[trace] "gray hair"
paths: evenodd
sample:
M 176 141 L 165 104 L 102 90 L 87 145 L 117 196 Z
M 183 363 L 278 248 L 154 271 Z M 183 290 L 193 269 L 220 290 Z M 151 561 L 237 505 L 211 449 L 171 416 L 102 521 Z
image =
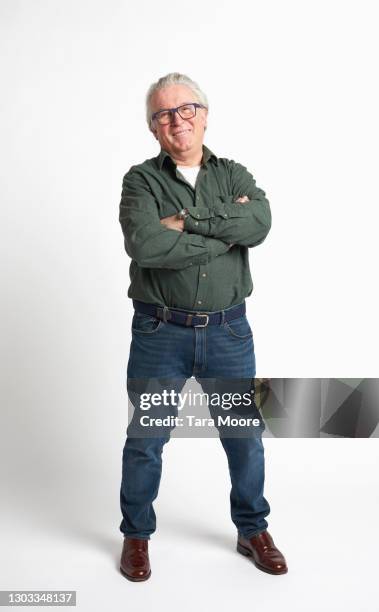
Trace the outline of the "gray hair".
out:
M 184 85 L 190 88 L 195 96 L 197 101 L 203 105 L 208 109 L 208 101 L 206 95 L 200 88 L 197 83 L 185 75 L 177 72 L 172 72 L 161 78 L 150 86 L 146 96 L 146 117 L 149 128 L 151 127 L 151 101 L 153 96 L 156 91 L 172 85 Z

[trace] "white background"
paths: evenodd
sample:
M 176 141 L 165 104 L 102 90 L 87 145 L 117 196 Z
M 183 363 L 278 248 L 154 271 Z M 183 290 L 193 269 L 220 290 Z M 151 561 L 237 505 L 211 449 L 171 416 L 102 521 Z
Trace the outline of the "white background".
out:
M 145 123 L 144 98 L 150 83 L 172 70 L 186 73 L 206 91 L 211 105 L 205 143 L 220 157 L 228 157 L 246 165 L 270 200 L 274 226 L 264 244 L 250 253 L 255 292 L 248 301 L 248 316 L 254 332 L 258 377 L 378 377 L 377 190 L 377 26 L 375 2 L 300 1 L 166 2 L 0 0 L 1 121 L 1 292 L 2 382 L 1 469 L 5 494 L 0 589 L 77 589 L 79 610 L 103 610 L 107 596 L 113 598 L 112 610 L 120 610 L 132 602 L 134 609 L 208 609 L 207 596 L 215 609 L 259 605 L 261 611 L 286 607 L 296 610 L 372 610 L 373 538 L 377 539 L 378 479 L 374 466 L 379 456 L 376 440 L 267 440 L 267 496 L 272 508 L 269 530 L 289 561 L 290 573 L 279 577 L 265 575 L 234 552 L 234 529 L 228 515 L 228 478 L 225 458 L 217 440 L 173 440 L 164 452 L 167 458 L 158 504 L 160 527 L 151 544 L 154 577 L 144 585 L 131 585 L 116 572 L 120 550 L 118 494 L 126 419 L 125 373 L 130 339 L 131 302 L 126 297 L 129 264 L 117 218 L 122 178 L 131 165 L 158 154 L 158 145 Z

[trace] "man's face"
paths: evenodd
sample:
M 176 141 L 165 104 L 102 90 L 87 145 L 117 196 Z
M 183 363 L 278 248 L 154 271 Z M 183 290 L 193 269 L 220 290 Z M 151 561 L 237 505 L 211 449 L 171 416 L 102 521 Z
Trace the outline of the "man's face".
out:
M 175 159 L 176 157 L 181 158 L 183 153 L 188 152 L 196 154 L 202 150 L 204 134 L 207 118 L 207 109 L 196 108 L 196 116 L 190 119 L 182 119 L 177 112 L 173 115 L 171 123 L 164 125 L 160 125 L 157 120 L 153 120 L 151 130 L 157 138 L 162 148 L 170 154 Z M 198 102 L 195 95 L 190 88 L 184 85 L 172 85 L 160 90 L 156 91 L 152 97 L 151 104 L 152 113 L 162 110 L 171 108 L 175 108 L 183 104 L 194 102 Z

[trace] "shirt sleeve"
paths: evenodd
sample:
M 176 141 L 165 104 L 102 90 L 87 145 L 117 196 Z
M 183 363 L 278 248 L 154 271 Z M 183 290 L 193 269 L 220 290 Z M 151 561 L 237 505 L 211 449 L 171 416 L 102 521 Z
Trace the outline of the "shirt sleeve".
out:
M 227 252 L 231 246 L 220 239 L 186 231 L 181 232 L 167 228 L 161 224 L 158 209 L 158 204 L 140 172 L 132 167 L 124 177 L 121 197 L 119 219 L 123 233 L 126 253 L 141 267 L 148 268 L 183 269 L 193 265 L 201 265 L 206 264 L 215 257 Z
M 271 212 L 269 202 L 264 191 L 256 186 L 256 181 L 250 172 L 242 165 L 231 160 L 229 168 L 231 175 L 231 186 L 232 194 L 219 197 L 207 206 L 192 207 L 188 208 L 189 214 L 185 221 L 184 228 L 188 231 L 199 235 L 217 238 L 227 242 L 249 247 L 257 246 L 264 241 L 271 227 Z M 249 197 L 249 201 L 245 203 L 235 203 L 236 199 L 245 195 Z

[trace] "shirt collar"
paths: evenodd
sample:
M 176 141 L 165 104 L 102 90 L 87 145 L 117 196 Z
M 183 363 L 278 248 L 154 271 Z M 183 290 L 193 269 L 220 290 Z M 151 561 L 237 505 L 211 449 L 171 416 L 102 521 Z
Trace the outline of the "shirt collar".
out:
M 207 147 L 203 145 L 202 144 L 203 152 L 202 164 L 206 164 L 212 157 L 216 163 L 217 164 L 218 163 L 218 159 L 216 155 Z M 166 158 L 167 158 L 171 159 L 172 163 L 174 163 L 171 157 L 168 152 L 163 149 L 162 148 L 159 154 L 156 159 L 157 159 L 158 165 L 160 170 L 161 170 L 164 162 Z

